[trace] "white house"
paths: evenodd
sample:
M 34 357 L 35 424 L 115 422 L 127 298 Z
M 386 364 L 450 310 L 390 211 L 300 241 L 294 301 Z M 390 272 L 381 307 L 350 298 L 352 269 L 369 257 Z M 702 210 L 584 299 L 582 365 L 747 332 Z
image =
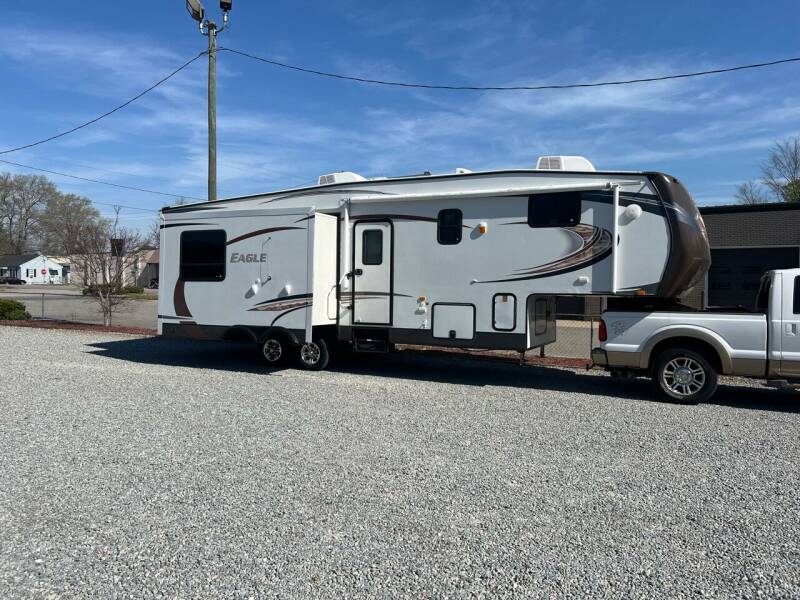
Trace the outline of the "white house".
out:
M 47 257 L 37 253 L 16 255 L 6 255 L 0 256 L 0 277 L 6 276 L 22 279 L 31 284 L 59 284 L 64 282 L 65 275 L 63 266 Z

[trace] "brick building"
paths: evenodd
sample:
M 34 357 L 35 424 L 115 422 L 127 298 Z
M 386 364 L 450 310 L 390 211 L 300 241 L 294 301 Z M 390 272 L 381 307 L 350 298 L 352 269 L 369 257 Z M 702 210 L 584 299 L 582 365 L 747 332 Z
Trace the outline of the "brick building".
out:
M 709 235 L 712 263 L 704 284 L 698 287 L 687 300 L 695 306 L 752 306 L 761 276 L 765 270 L 781 268 L 792 268 L 800 266 L 800 203 L 772 203 L 757 205 L 740 205 L 699 207 Z

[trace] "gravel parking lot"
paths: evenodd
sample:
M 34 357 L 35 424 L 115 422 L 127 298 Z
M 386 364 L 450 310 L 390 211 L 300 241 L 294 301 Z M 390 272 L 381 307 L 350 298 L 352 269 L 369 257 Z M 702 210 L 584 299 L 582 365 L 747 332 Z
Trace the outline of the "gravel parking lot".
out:
M 91 597 L 558 597 L 661 598 L 800 597 L 800 520 L 798 452 L 800 445 L 800 394 L 725 384 L 713 403 L 694 407 L 655 402 L 645 381 L 618 382 L 601 374 L 409 353 L 343 362 L 328 372 L 266 371 L 248 347 L 0 326 L 0 598 Z

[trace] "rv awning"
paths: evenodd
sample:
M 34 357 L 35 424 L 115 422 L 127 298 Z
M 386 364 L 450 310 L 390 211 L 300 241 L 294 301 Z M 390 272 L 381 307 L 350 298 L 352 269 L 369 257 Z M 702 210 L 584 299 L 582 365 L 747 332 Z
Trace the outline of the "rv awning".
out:
M 499 196 L 515 196 L 557 192 L 578 191 L 608 190 L 617 185 L 621 187 L 644 184 L 641 180 L 614 181 L 577 185 L 551 186 L 531 186 L 515 188 L 490 188 L 479 190 L 449 192 L 385 195 L 373 195 L 353 196 L 348 199 L 352 203 L 387 202 L 466 198 Z

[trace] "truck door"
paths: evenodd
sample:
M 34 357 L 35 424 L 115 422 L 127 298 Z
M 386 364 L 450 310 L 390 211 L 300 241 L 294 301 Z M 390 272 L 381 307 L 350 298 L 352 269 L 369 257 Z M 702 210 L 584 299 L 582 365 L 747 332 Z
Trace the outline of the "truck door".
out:
M 391 324 L 392 310 L 392 266 L 393 256 L 392 223 L 387 221 L 356 222 L 354 227 L 353 252 L 352 290 L 353 324 L 384 325 Z
M 785 376 L 800 377 L 800 276 L 789 276 L 783 274 L 782 296 L 781 351 L 781 374 Z

